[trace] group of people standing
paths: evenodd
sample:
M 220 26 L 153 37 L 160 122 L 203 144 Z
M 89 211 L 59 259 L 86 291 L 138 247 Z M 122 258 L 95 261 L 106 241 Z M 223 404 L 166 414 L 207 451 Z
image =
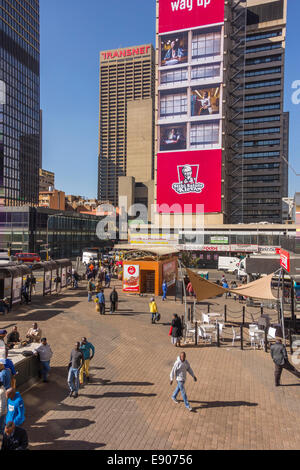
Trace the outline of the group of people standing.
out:
M 70 397 L 78 398 L 79 387 L 84 385 L 84 375 L 87 382 L 91 381 L 89 372 L 90 366 L 90 362 L 93 358 L 95 353 L 95 347 L 91 342 L 87 341 L 87 337 L 82 337 L 81 342 L 76 342 L 73 350 L 71 351 L 70 360 L 68 367 L 68 384 L 70 391 Z

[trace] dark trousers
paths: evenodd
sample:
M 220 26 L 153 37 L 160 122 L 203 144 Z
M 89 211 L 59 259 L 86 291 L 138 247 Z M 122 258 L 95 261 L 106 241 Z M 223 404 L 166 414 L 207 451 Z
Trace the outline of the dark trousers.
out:
M 300 372 L 288 361 L 286 361 L 284 365 L 279 365 L 275 364 L 275 384 L 276 386 L 280 384 L 280 380 L 282 372 L 283 368 L 284 369 L 290 372 L 297 377 L 300 378 Z
M 111 300 L 111 305 L 110 310 L 113 314 L 116 310 L 116 302 L 112 301 Z
M 105 304 L 104 303 L 100 303 L 100 314 L 103 315 L 105 314 Z

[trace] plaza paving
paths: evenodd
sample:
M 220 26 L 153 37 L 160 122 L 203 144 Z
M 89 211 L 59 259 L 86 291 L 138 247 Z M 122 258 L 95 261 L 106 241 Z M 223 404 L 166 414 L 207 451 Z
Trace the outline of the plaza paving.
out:
M 43 299 L 37 297 L 29 307 L 22 307 L 1 318 L 0 326 L 9 330 L 16 322 L 23 336 L 33 321 L 37 321 L 53 350 L 52 369 L 49 384 L 39 383 L 23 393 L 26 409 L 26 421 L 24 426 L 28 432 L 31 448 L 44 450 L 73 449 L 101 449 L 110 450 L 151 449 L 155 450 L 238 449 L 300 449 L 300 419 L 299 380 L 285 371 L 282 376 L 283 387 L 274 388 L 273 363 L 268 353 L 248 348 L 241 352 L 238 341 L 233 349 L 230 342 L 223 344 L 221 348 L 201 344 L 197 347 L 191 344 L 183 348 L 198 379 L 197 384 L 188 376 L 186 387 L 189 400 L 195 411 L 188 413 L 179 395 L 180 404 L 173 403 L 170 397 L 174 387 L 169 384 L 170 370 L 180 350 L 172 346 L 168 334 L 173 313 L 183 314 L 183 305 L 170 299 L 165 302 L 158 300 L 161 322 L 155 326 L 151 324 L 148 308 L 149 297 L 134 297 L 120 293 L 119 311 L 112 315 L 101 316 L 95 312 L 94 303 L 88 303 L 84 282 L 79 290 L 69 290 L 60 296 Z M 68 397 L 67 373 L 70 351 L 83 335 L 95 345 L 96 355 L 91 364 L 92 382 L 81 389 L 78 399 Z M 242 306 L 229 299 L 228 305 L 232 311 L 241 310 Z M 211 308 L 221 310 L 224 299 L 215 299 Z M 110 290 L 106 289 L 105 293 L 108 300 Z M 116 282 L 119 292 L 121 284 Z

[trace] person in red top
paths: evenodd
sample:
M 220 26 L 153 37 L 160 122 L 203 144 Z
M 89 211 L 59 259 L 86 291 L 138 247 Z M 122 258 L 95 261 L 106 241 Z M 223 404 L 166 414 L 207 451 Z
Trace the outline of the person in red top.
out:
M 187 291 L 189 295 L 189 296 L 193 296 L 195 295 L 193 287 L 191 282 L 189 282 L 189 284 L 187 286 Z

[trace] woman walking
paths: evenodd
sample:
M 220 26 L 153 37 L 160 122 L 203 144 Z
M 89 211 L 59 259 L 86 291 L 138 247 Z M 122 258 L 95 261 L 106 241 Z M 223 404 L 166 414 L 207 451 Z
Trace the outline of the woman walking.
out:
M 179 347 L 181 346 L 180 343 L 182 336 L 182 325 L 181 320 L 176 313 L 175 315 L 174 313 L 172 323 L 171 322 L 172 327 L 172 332 L 171 341 L 174 346 L 175 344 L 175 347 Z

